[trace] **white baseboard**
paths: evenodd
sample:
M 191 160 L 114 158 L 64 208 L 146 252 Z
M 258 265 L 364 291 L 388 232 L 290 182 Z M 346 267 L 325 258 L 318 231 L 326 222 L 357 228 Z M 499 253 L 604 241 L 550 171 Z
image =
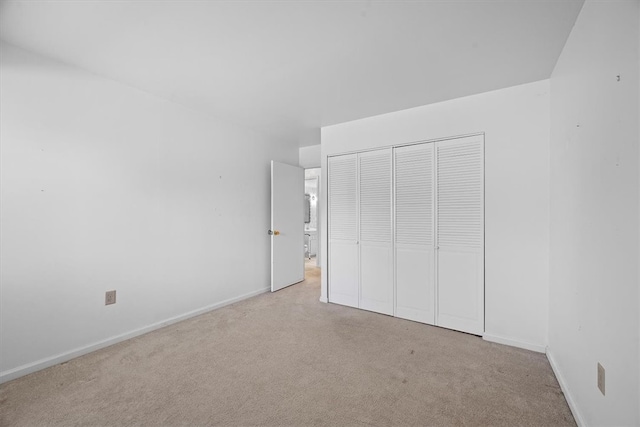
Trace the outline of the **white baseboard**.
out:
M 574 400 L 566 382 L 550 350 L 547 348 L 546 354 L 553 371 L 556 377 L 570 409 L 578 427 L 585 427 L 586 425 Z
M 40 370 L 65 362 L 75 358 L 109 346 L 147 333 L 157 329 L 191 318 L 263 293 L 270 291 L 270 287 L 265 288 L 232 298 L 198 309 L 128 332 L 99 341 L 95 343 L 53 356 L 46 358 L 8 370 L 0 372 L 0 384 L 7 382 Z
M 542 345 L 534 344 L 521 341 L 509 338 L 491 334 L 485 334 L 483 335 L 483 339 L 487 341 L 520 348 L 541 353 L 546 353 L 546 347 Z
M 319 301 L 324 303 L 328 303 L 328 299 L 326 298 L 320 297 Z

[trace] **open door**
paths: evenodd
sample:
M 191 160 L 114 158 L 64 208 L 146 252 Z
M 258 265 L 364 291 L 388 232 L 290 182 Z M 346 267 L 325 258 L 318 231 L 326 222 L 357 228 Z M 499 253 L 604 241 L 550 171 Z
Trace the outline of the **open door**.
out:
M 273 292 L 304 280 L 304 172 L 302 168 L 272 161 L 271 166 L 271 228 L 268 232 L 271 236 L 271 291 Z

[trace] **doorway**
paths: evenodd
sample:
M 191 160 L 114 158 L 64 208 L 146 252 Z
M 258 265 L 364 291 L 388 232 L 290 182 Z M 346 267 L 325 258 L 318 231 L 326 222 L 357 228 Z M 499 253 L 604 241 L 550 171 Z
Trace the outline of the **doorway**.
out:
M 305 170 L 305 203 L 304 228 L 304 246 L 305 268 L 305 275 L 310 274 L 315 275 L 319 274 L 320 266 L 319 212 L 320 182 L 321 168 L 310 168 Z

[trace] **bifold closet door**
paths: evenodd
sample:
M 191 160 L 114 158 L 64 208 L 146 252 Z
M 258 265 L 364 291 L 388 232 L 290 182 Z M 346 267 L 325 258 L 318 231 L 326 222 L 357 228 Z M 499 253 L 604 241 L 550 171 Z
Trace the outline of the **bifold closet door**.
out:
M 357 189 L 357 154 L 345 155 L 328 158 L 328 202 L 329 240 L 328 281 L 329 285 L 328 294 L 330 302 L 356 307 L 359 305 L 359 261 L 357 240 L 358 236 Z
M 390 149 L 358 153 L 359 171 L 359 228 L 360 236 L 359 240 L 360 254 L 360 308 L 385 314 L 393 315 L 393 298 L 394 294 L 393 275 L 392 180 L 392 153 Z
M 395 148 L 395 232 L 396 288 L 396 316 L 407 319 L 430 324 L 435 323 L 435 275 L 434 266 L 435 262 L 434 235 L 434 143 Z
M 436 325 L 479 335 L 484 331 L 484 136 L 475 136 L 436 143 L 437 173 L 437 214 L 436 218 L 437 240 L 437 302 Z

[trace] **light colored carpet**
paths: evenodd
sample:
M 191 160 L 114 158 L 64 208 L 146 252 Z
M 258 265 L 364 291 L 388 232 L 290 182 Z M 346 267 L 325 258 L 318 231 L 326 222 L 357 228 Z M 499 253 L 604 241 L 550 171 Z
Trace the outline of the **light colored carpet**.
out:
M 2 385 L 0 389 L 0 424 L 6 426 L 73 425 L 144 425 L 305 426 L 314 425 L 363 426 L 535 425 L 542 426 L 576 425 L 545 355 L 486 342 L 478 337 L 346 307 L 320 303 L 318 270 L 310 269 L 306 281 L 273 294 L 265 294 L 165 328 Z

